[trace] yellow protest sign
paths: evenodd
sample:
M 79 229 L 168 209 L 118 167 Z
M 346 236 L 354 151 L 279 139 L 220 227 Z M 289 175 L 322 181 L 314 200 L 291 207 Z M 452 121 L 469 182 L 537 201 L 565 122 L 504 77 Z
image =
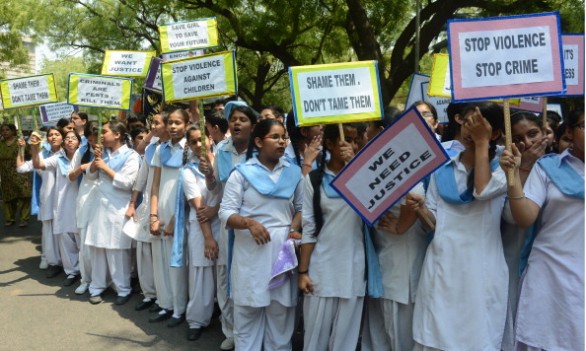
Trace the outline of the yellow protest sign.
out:
M 433 54 L 433 62 L 432 69 L 428 91 L 428 96 L 451 98 L 451 79 L 449 67 L 449 54 Z
M 160 26 L 159 27 L 161 46 L 161 50 L 163 53 L 211 47 L 218 45 L 218 34 L 216 17 L 200 19 L 201 20 L 172 23 Z
M 0 89 L 2 92 L 2 104 L 4 109 L 10 109 L 41 105 L 58 101 L 55 86 L 53 74 L 48 74 L 10 79 L 0 81 Z
M 132 89 L 132 80 L 128 78 L 118 78 L 86 74 L 70 73 L 69 78 L 68 103 L 75 105 L 93 107 L 98 107 L 110 109 L 126 110 L 130 110 L 130 100 Z
M 293 97 L 293 105 L 297 126 L 305 126 L 323 124 L 344 123 L 376 120 L 381 118 L 383 111 L 377 65 L 377 61 L 362 61 L 356 62 L 290 67 L 289 71 L 291 92 Z
M 237 78 L 236 71 L 235 56 L 233 51 L 228 51 L 215 54 L 206 55 L 194 58 L 175 61 L 163 62 L 161 65 L 164 99 L 167 103 L 172 102 L 194 100 L 194 99 L 226 95 L 235 95 L 237 91 Z
M 145 77 L 147 73 L 152 58 L 156 55 L 156 51 L 128 51 L 106 50 L 101 73 L 103 75 L 129 77 Z

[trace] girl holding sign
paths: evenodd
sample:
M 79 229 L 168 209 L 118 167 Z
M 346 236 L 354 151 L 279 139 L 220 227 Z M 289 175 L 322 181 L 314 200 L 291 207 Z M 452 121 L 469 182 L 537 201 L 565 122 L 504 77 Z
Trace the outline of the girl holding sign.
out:
M 521 227 L 528 227 L 537 222 L 538 229 L 521 284 L 516 320 L 516 332 L 517 350 L 580 350 L 584 348 L 584 165 L 584 114 L 583 112 L 566 121 L 572 130 L 573 147 L 560 154 L 549 154 L 538 160 L 536 165 L 531 171 L 523 188 L 520 181 L 520 166 L 523 158 L 520 151 L 514 144 L 511 152 L 506 151 L 501 158 L 501 165 L 506 171 L 514 170 L 514 179 L 508 179 L 509 187 L 508 192 L 513 219 Z
M 362 219 L 340 196 L 330 185 L 335 176 L 354 155 L 353 148 L 351 144 L 340 139 L 338 125 L 326 125 L 324 129 L 324 148 L 330 155 L 328 162 L 323 152 L 319 168 L 305 177 L 303 208 L 303 228 L 298 275 L 299 290 L 305 294 L 303 310 L 305 328 L 304 343 L 304 350 L 355 350 L 360 332 L 360 323 L 366 286 L 365 275 L 365 257 Z
M 75 212 L 76 200 L 78 193 L 79 186 L 77 182 L 70 182 L 67 178 L 70 168 L 70 162 L 82 139 L 73 130 L 67 133 L 63 133 L 63 150 L 46 159 L 39 158 L 40 139 L 34 132 L 31 136 L 33 166 L 37 169 L 46 170 L 50 172 L 55 172 L 55 185 L 54 194 L 51 205 L 53 216 L 52 226 L 54 235 L 57 235 L 60 253 L 64 270 L 67 276 L 64 286 L 72 286 L 78 278 L 79 274 L 79 235 L 75 216 L 70 215 Z
M 465 150 L 453 155 L 450 161 L 433 173 L 425 198 L 412 194 L 407 195 L 407 203 L 417 211 L 422 211 L 435 222 L 435 234 L 427 250 L 416 295 L 413 322 L 413 336 L 416 343 L 414 350 L 500 350 L 505 321 L 507 302 L 508 269 L 504 258 L 500 227 L 500 221 L 506 193 L 506 178 L 496 156 L 496 144 L 503 126 L 503 111 L 497 104 L 488 102 L 466 104 L 462 109 L 463 122 L 461 135 Z
M 231 290 L 234 303 L 234 325 L 235 345 L 237 350 L 290 350 L 295 318 L 295 308 L 297 300 L 297 285 L 293 275 L 277 286 L 271 286 L 272 268 L 278 259 L 287 239 L 300 229 L 302 200 L 301 169 L 282 158 L 288 137 L 282 124 L 277 120 L 268 119 L 258 123 L 253 132 L 248 150 L 246 163 L 237 165 L 227 181 L 219 213 L 221 220 L 234 229 L 233 259 L 231 263 Z M 253 151 L 258 151 L 258 155 L 253 157 Z
M 200 171 L 206 175 L 206 186 L 211 191 L 219 192 L 219 198 L 223 196 L 223 188 L 235 166 L 245 161 L 251 133 L 257 121 L 255 112 L 249 107 L 245 105 L 230 105 L 230 111 L 228 115 L 230 137 L 218 144 L 215 161 L 212 168 L 209 161 L 206 157 L 200 157 Z M 221 313 L 222 330 L 226 338 L 220 346 L 220 350 L 230 350 L 234 348 L 233 322 L 233 301 L 228 298 L 228 282 L 229 276 L 227 267 L 228 259 L 227 245 L 229 232 L 225 222 L 220 224 L 220 231 L 219 253 L 217 263 L 217 298 Z M 215 214 L 211 213 L 206 216 L 211 219 Z
M 91 195 L 97 199 L 91 210 L 92 215 L 88 220 L 86 243 L 90 248 L 91 255 L 92 277 L 89 289 L 91 295 L 89 301 L 94 305 L 102 302 L 101 294 L 108 287 L 107 280 L 109 274 L 118 296 L 114 303 L 118 305 L 125 304 L 130 299 L 131 293 L 130 279 L 131 259 L 130 251 L 131 245 L 131 239 L 122 232 L 128 203 L 131 197 L 131 189 L 136 179 L 139 168 L 140 156 L 128 146 L 129 139 L 124 124 L 118 121 L 112 121 L 105 124 L 102 129 L 102 141 L 103 149 L 98 145 L 94 151 L 95 158 L 92 162 L 86 175 L 89 179 L 97 180 L 96 190 Z
M 185 319 L 185 312 L 188 299 L 187 278 L 187 270 L 185 266 L 177 267 L 171 267 L 171 254 L 174 240 L 180 240 L 184 237 L 175 232 L 175 214 L 177 203 L 178 177 L 189 150 L 185 138 L 185 133 L 190 120 L 189 116 L 185 110 L 177 107 L 173 107 L 163 117 L 170 139 L 157 147 L 151 163 L 154 169 L 150 200 L 150 231 L 152 235 L 160 237 L 161 250 L 154 249 L 153 254 L 154 276 L 158 296 L 162 296 L 158 303 L 163 308 L 158 315 L 150 319 L 151 322 L 157 322 L 169 319 L 168 326 L 173 327 L 180 325 Z M 185 229 L 182 224 L 180 230 Z M 166 305 L 170 302 L 170 306 Z

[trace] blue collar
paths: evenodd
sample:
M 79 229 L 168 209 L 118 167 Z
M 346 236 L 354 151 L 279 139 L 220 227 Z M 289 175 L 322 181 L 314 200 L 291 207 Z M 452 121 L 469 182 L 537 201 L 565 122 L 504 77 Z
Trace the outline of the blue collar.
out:
M 160 158 L 161 164 L 164 166 L 174 168 L 179 168 L 183 166 L 183 157 L 185 145 L 185 138 L 183 138 L 175 145 L 179 145 L 181 147 L 175 147 L 170 139 L 159 146 Z
M 281 159 L 276 167 L 282 167 L 283 169 L 276 183 L 270 177 L 270 172 L 267 168 L 260 164 L 256 158 L 255 158 L 246 163 L 237 165 L 235 169 L 243 175 L 253 188 L 263 195 L 283 199 L 290 199 L 293 195 L 298 184 L 302 178 L 301 168 Z
M 584 177 L 579 174 L 569 163 L 568 159 L 572 157 L 567 151 L 559 155 L 557 154 L 549 154 L 542 157 L 537 162 L 561 193 L 567 196 L 583 200 L 584 198 Z

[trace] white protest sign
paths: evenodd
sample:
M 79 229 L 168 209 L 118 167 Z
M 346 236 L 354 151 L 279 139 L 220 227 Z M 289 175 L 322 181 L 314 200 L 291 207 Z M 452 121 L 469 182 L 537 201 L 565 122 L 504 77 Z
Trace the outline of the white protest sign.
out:
M 350 205 L 370 226 L 423 178 L 432 172 L 448 160 L 448 156 L 443 148 L 416 109 L 412 107 L 364 147 L 336 177 L 331 184 Z
M 42 122 L 45 124 L 51 121 L 56 121 L 62 118 L 70 119 L 72 112 L 76 111 L 76 107 L 65 102 L 56 103 L 43 105 L 39 106 L 39 111 L 41 118 Z
M 430 81 L 430 77 L 427 75 L 415 73 L 413 75 L 410 83 L 408 95 L 405 104 L 405 108 L 409 108 L 414 103 L 417 101 L 425 101 L 424 93 L 421 88 L 421 83 L 427 83 Z
M 452 76 L 452 92 L 454 101 L 478 100 L 537 95 L 558 95 L 564 93 L 564 84 L 562 72 L 563 63 L 561 59 L 561 39 L 559 31 L 559 13 L 545 13 L 540 14 L 493 18 L 457 20 L 449 20 L 448 25 L 450 60 Z
M 37 126 L 42 124 L 40 120 L 39 122 L 39 116 L 27 115 L 23 115 L 20 117 L 21 127 L 20 125 L 21 130 L 34 130 L 38 128 Z M 37 120 L 36 126 L 35 124 L 35 117 Z
M 144 77 L 150 64 L 151 58 L 155 56 L 156 52 L 154 51 L 123 51 L 107 50 L 105 54 L 104 60 L 101 73 L 103 75 L 117 76 L 134 77 Z
M 424 99 L 423 101 L 429 102 L 431 104 L 435 107 L 437 114 L 439 123 L 447 123 L 449 122 L 447 114 L 447 108 L 451 101 L 450 98 L 434 96 L 429 96 L 427 92 L 429 91 L 429 86 L 430 82 L 422 82 L 420 88 L 421 88 Z
M 199 50 L 194 50 L 178 52 L 163 53 L 162 52 L 161 57 L 163 61 L 169 61 L 178 60 L 182 59 L 187 58 L 202 56 L 205 54 L 205 50 L 201 49 Z
M 132 86 L 132 80 L 127 78 L 118 78 L 84 74 L 70 73 L 69 80 L 68 103 L 83 106 L 98 107 L 114 109 L 126 110 L 130 109 L 130 101 Z
M 19 108 L 44 104 L 58 101 L 55 87 L 53 74 L 46 74 L 44 75 L 32 76 L 28 77 L 9 79 L 0 81 L 0 89 L 2 92 L 3 105 L 5 109 Z

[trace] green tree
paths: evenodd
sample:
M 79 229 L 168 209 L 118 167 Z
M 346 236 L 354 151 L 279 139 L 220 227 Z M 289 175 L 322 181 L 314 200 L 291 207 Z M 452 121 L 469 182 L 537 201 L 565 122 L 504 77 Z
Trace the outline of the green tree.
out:
M 54 76 L 57 94 L 59 101 L 67 101 L 67 93 L 69 72 L 85 73 L 86 69 L 84 61 L 82 57 L 70 56 L 66 56 L 53 60 L 44 59 L 42 63 L 40 73 L 42 74 L 49 73 L 53 73 Z

